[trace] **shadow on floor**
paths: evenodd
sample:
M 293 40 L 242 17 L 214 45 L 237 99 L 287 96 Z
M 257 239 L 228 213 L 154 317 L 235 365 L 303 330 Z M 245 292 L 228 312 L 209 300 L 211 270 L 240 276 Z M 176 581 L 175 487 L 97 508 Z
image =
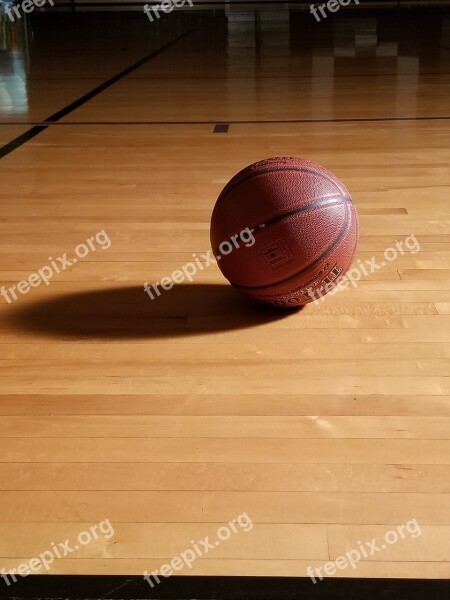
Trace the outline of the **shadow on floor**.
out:
M 295 310 L 279 309 L 254 302 L 244 297 L 230 285 L 204 284 L 176 285 L 154 300 L 150 299 L 141 286 L 97 290 L 70 294 L 32 303 L 27 302 L 14 309 L 8 321 L 21 330 L 37 332 L 51 338 L 83 338 L 121 340 L 143 338 L 162 338 L 183 337 L 251 328 L 289 317 Z

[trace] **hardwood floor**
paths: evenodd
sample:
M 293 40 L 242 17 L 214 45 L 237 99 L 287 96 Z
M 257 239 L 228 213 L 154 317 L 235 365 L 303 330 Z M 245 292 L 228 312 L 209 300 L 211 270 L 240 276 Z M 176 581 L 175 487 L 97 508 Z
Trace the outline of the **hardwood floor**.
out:
M 74 542 L 81 531 L 108 519 L 116 532 L 111 538 L 101 536 L 51 565 L 50 574 L 137 574 L 152 571 L 245 512 L 254 524 L 181 571 L 181 575 L 269 575 L 307 577 L 307 567 L 319 568 L 361 544 L 415 519 L 421 530 L 334 574 L 341 577 L 449 578 L 450 574 L 450 147 L 450 53 L 446 36 L 450 17 L 443 12 L 355 14 L 345 11 L 318 25 L 306 13 L 267 9 L 263 12 L 179 11 L 152 25 L 139 13 L 32 14 L 21 48 L 3 56 L 3 65 L 22 60 L 23 70 L 5 73 L 0 90 L 0 284 L 7 290 L 60 257 L 74 258 L 76 247 L 102 232 L 110 239 L 49 280 L 8 302 L 0 296 L 0 567 L 10 571 L 67 538 Z M 321 163 L 346 182 L 362 219 L 359 260 L 383 262 L 385 250 L 413 234 L 421 246 L 362 278 L 358 285 L 294 313 L 259 308 L 231 289 L 215 265 L 205 266 L 191 284 L 181 284 L 151 302 L 142 286 L 159 280 L 209 249 L 209 220 L 214 202 L 226 182 L 246 164 L 275 155 L 296 155 Z M 230 124 L 229 133 L 213 133 L 216 122 Z

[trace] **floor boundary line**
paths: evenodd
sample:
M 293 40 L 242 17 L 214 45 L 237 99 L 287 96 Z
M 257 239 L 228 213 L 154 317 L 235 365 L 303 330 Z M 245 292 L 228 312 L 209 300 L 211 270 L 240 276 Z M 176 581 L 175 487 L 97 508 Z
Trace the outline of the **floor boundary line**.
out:
M 61 119 L 86 103 L 140 67 L 166 50 L 191 33 L 192 33 L 193 27 L 145 56 L 97 86 L 79 98 L 53 114 L 43 121 L 37 124 L 0 148 L 0 160 L 29 141 L 47 129 L 50 125 L 55 124 Z M 8 125 L 14 125 L 14 123 L 8 123 Z M 26 125 L 33 125 L 31 122 Z

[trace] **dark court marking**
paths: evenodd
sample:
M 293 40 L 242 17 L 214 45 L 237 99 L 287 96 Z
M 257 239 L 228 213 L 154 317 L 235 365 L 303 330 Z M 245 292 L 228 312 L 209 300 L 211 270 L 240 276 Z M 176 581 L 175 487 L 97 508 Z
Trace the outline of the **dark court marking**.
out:
M 403 72 L 402 71 L 385 73 L 380 72 L 374 73 L 361 73 L 345 74 L 319 75 L 315 74 L 293 75 L 252 75 L 251 79 L 258 80 L 275 79 L 273 80 L 284 79 L 294 80 L 297 79 L 332 79 L 357 78 L 371 77 L 369 78 L 404 77 L 416 77 L 417 73 Z M 136 76 L 132 79 L 141 80 L 160 80 L 164 81 L 179 80 L 204 80 L 208 79 L 227 80 L 237 80 L 248 79 L 246 75 L 239 76 L 235 75 L 231 76 L 227 75 L 207 75 L 173 76 L 149 75 L 147 76 Z M 81 80 L 85 81 L 98 79 L 98 77 L 78 77 L 74 76 L 56 77 L 38 77 L 30 76 L 27 81 L 66 81 Z M 449 71 L 430 72 L 424 71 L 422 72 L 418 71 L 419 76 L 431 76 L 450 75 Z M 449 49 L 442 45 L 442 48 Z
M 82 96 L 62 109 L 53 114 L 38 125 L 33 127 L 10 142 L 0 148 L 0 160 L 21 146 L 47 129 L 50 125 L 54 124 L 98 95 L 140 67 L 166 50 L 191 33 L 194 29 L 190 29 L 164 45 L 145 56 L 133 64 Z M 9 125 L 15 125 L 18 123 L 9 123 Z
M 141 576 L 84 576 L 32 575 L 19 580 L 9 587 L 2 585 L 0 597 L 6 600 L 29 600 L 37 598 L 76 600 L 98 599 L 131 600 L 184 600 L 188 599 L 207 600 L 346 600 L 352 599 L 389 600 L 447 600 L 450 595 L 450 580 L 327 578 L 314 584 L 309 577 L 229 577 L 173 576 L 163 580 L 152 588 Z
M 450 120 L 450 116 L 431 116 L 427 117 L 383 117 L 320 119 L 300 119 L 256 120 L 232 120 L 228 122 L 228 126 L 235 125 L 292 124 L 339 123 L 367 122 L 426 121 L 433 121 Z M 16 122 L 0 123 L 0 127 L 5 126 L 33 125 L 46 127 L 51 125 L 68 126 L 139 126 L 143 125 L 154 126 L 207 125 L 217 125 L 217 121 L 209 120 L 201 121 L 101 121 L 79 121 L 46 123 L 48 121 L 38 122 Z
M 17 137 L 12 141 L 0 148 L 0 159 L 21 146 L 38 135 L 48 127 L 44 125 L 37 125 Z M 8 125 L 16 125 L 15 123 L 11 123 Z
M 230 125 L 227 123 L 217 123 L 214 128 L 213 133 L 223 134 L 224 133 L 228 133 Z

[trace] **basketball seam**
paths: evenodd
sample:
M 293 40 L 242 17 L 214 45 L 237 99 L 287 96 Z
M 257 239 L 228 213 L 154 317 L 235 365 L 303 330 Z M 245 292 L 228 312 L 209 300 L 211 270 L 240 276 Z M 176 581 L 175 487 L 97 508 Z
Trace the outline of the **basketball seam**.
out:
M 354 245 L 351 258 L 347 265 L 342 271 L 342 273 L 347 273 L 350 267 L 353 263 L 356 255 L 356 251 L 358 246 L 358 235 L 356 238 L 355 245 Z M 313 302 L 314 301 L 311 297 L 311 299 L 303 304 L 303 305 L 308 304 Z M 323 298 L 326 294 L 323 294 L 319 297 Z M 340 276 L 336 279 L 337 282 L 337 280 Z M 319 288 L 322 289 L 324 288 Z
M 350 261 L 347 263 L 346 267 L 342 270 L 342 274 L 343 274 L 347 273 L 351 265 L 353 264 L 358 246 L 359 240 L 358 236 L 357 234 Z M 306 302 L 306 304 L 313 302 L 314 300 L 311 298 L 309 302 Z M 321 297 L 323 298 L 325 295 L 324 293 Z M 336 280 L 337 282 L 337 279 L 341 276 L 340 274 Z
M 252 173 L 247 177 L 237 182 L 228 189 L 225 188 L 221 193 L 218 198 L 215 207 L 216 208 L 226 195 L 227 195 L 233 190 L 240 185 L 257 176 L 263 175 L 274 172 L 305 172 L 320 176 L 325 179 L 329 182 L 333 184 L 337 189 L 339 194 L 342 195 L 342 191 L 335 181 L 330 177 L 322 173 L 311 168 L 301 167 L 291 167 L 287 168 L 281 167 L 274 167 L 267 169 Z
M 261 225 L 256 226 L 256 230 L 263 229 L 272 225 L 284 219 L 309 210 L 313 210 L 325 206 L 331 206 L 334 204 L 347 203 L 347 202 L 351 203 L 352 201 L 345 197 L 340 195 L 339 197 L 336 197 L 317 200 L 310 204 L 306 206 L 299 207 L 296 209 L 294 209 L 276 216 Z
M 331 198 L 323 198 L 305 206 L 301 206 L 284 213 L 281 213 L 275 217 L 272 218 L 262 224 L 261 224 L 246 228 L 255 233 L 269 227 L 285 219 L 303 212 L 326 206 L 332 206 L 333 204 L 348 203 L 352 203 L 352 200 L 343 196 L 335 196 Z M 224 240 L 218 245 L 214 251 L 214 255 L 220 254 L 220 246 L 225 242 L 230 242 L 232 238 L 231 236 Z
M 348 229 L 350 221 L 348 207 L 348 203 L 344 204 L 346 212 L 345 222 L 343 227 L 334 241 L 323 254 L 313 261 L 310 264 L 294 274 L 281 280 L 261 286 L 246 286 L 235 283 L 230 280 L 230 283 L 236 287 L 245 290 L 260 290 L 275 287 L 284 283 L 289 280 L 297 278 L 298 276 L 312 268 L 325 258 L 338 244 Z

